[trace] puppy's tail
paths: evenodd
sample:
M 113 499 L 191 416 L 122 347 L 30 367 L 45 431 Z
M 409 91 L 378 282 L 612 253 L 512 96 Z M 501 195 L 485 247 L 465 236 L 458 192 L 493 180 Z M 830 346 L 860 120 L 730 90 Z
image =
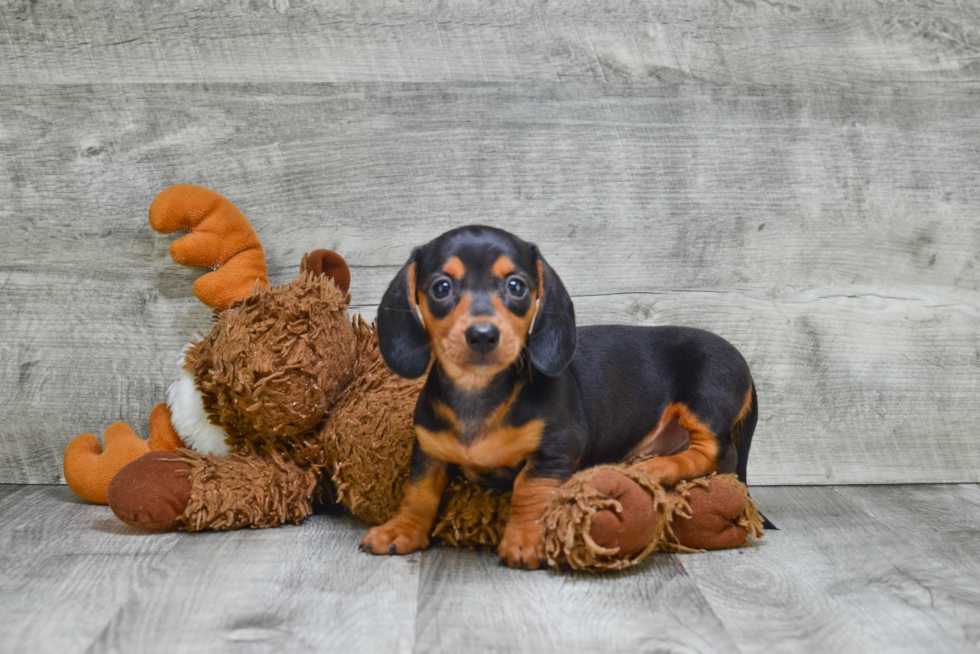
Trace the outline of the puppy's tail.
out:
M 179 184 L 167 188 L 154 199 L 149 210 L 149 223 L 155 231 L 166 234 L 181 230 L 191 232 L 170 244 L 169 252 L 174 261 L 185 266 L 209 268 L 213 271 L 198 278 L 194 284 L 194 294 L 205 304 L 213 308 L 224 309 L 251 294 L 257 284 L 263 288 L 269 286 L 268 273 L 264 250 L 253 227 L 239 209 L 223 196 L 207 188 L 188 184 Z
M 746 478 L 747 462 L 753 436 L 758 420 L 759 415 L 757 393 L 753 382 L 751 390 L 751 397 L 749 410 L 742 419 L 733 426 L 732 435 L 735 440 L 738 459 L 736 471 L 738 479 L 743 483 L 747 483 Z M 765 515 L 760 514 L 763 521 L 763 530 L 779 530 Z
M 755 387 L 753 382 L 751 389 L 751 397 L 749 409 L 741 420 L 735 423 L 732 428 L 732 436 L 736 446 L 738 460 L 736 470 L 739 481 L 746 483 L 746 476 L 747 462 L 753 436 L 758 419 L 758 401 Z

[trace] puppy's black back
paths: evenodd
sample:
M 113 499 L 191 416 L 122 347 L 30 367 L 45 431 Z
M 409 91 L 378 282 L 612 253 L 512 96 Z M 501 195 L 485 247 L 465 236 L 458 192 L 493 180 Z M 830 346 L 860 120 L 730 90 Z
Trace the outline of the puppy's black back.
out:
M 734 346 L 715 334 L 697 329 L 681 327 L 642 327 L 609 325 L 578 328 L 578 347 L 569 369 L 579 387 L 590 435 L 588 447 L 581 463 L 582 467 L 624 460 L 643 436 L 656 428 L 667 406 L 673 403 L 683 403 L 718 437 L 721 448 L 721 472 L 735 472 L 738 465 L 742 478 L 755 416 L 743 421 L 740 441 L 745 452 L 737 452 L 731 445 L 731 430 L 743 408 L 742 400 L 753 389 L 748 364 Z

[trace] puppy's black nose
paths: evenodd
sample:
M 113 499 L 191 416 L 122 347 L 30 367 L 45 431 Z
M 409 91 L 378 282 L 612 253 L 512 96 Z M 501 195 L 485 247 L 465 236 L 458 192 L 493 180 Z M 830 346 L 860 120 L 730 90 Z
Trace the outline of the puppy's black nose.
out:
M 488 322 L 479 322 L 472 325 L 466 329 L 465 334 L 466 341 L 469 347 L 474 351 L 480 354 L 486 354 L 492 351 L 498 344 L 500 335 L 499 330 L 496 326 Z

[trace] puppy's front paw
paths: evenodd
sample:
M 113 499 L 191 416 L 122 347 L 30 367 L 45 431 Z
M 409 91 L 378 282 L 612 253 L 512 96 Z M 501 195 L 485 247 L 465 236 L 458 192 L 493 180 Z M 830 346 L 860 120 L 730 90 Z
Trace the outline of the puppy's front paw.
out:
M 429 537 L 427 533 L 411 522 L 395 518 L 382 525 L 372 528 L 363 539 L 360 546 L 362 551 L 378 555 L 397 554 L 407 554 L 427 547 L 429 543 Z
M 501 563 L 512 568 L 519 568 L 532 570 L 547 567 L 545 556 L 543 525 L 536 521 L 517 523 L 511 521 L 507 526 L 504 536 L 498 548 L 498 553 Z

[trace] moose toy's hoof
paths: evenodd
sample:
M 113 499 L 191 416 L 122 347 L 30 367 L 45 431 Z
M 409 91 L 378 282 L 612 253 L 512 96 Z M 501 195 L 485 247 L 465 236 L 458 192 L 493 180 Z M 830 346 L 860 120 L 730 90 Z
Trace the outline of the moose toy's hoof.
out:
M 710 550 L 739 547 L 748 539 L 749 532 L 739 519 L 746 510 L 748 500 L 744 492 L 733 484 L 719 478 L 712 478 L 702 485 L 693 485 L 688 492 L 687 501 L 690 507 L 690 517 L 679 514 L 672 515 L 670 523 L 673 538 L 668 534 L 668 540 L 688 548 Z
M 658 527 L 656 502 L 646 490 L 627 476 L 613 469 L 606 469 L 596 474 L 591 481 L 592 485 L 598 493 L 619 503 L 621 510 L 617 511 L 611 508 L 598 511 L 592 517 L 590 534 L 596 544 L 607 549 L 617 549 L 620 555 L 628 556 L 638 553 L 646 547 L 653 538 Z
M 108 485 L 108 504 L 117 517 L 128 525 L 145 530 L 161 531 L 176 528 L 190 500 L 191 485 L 189 479 L 190 465 L 171 452 L 161 451 L 151 451 L 128 464 L 119 471 Z

